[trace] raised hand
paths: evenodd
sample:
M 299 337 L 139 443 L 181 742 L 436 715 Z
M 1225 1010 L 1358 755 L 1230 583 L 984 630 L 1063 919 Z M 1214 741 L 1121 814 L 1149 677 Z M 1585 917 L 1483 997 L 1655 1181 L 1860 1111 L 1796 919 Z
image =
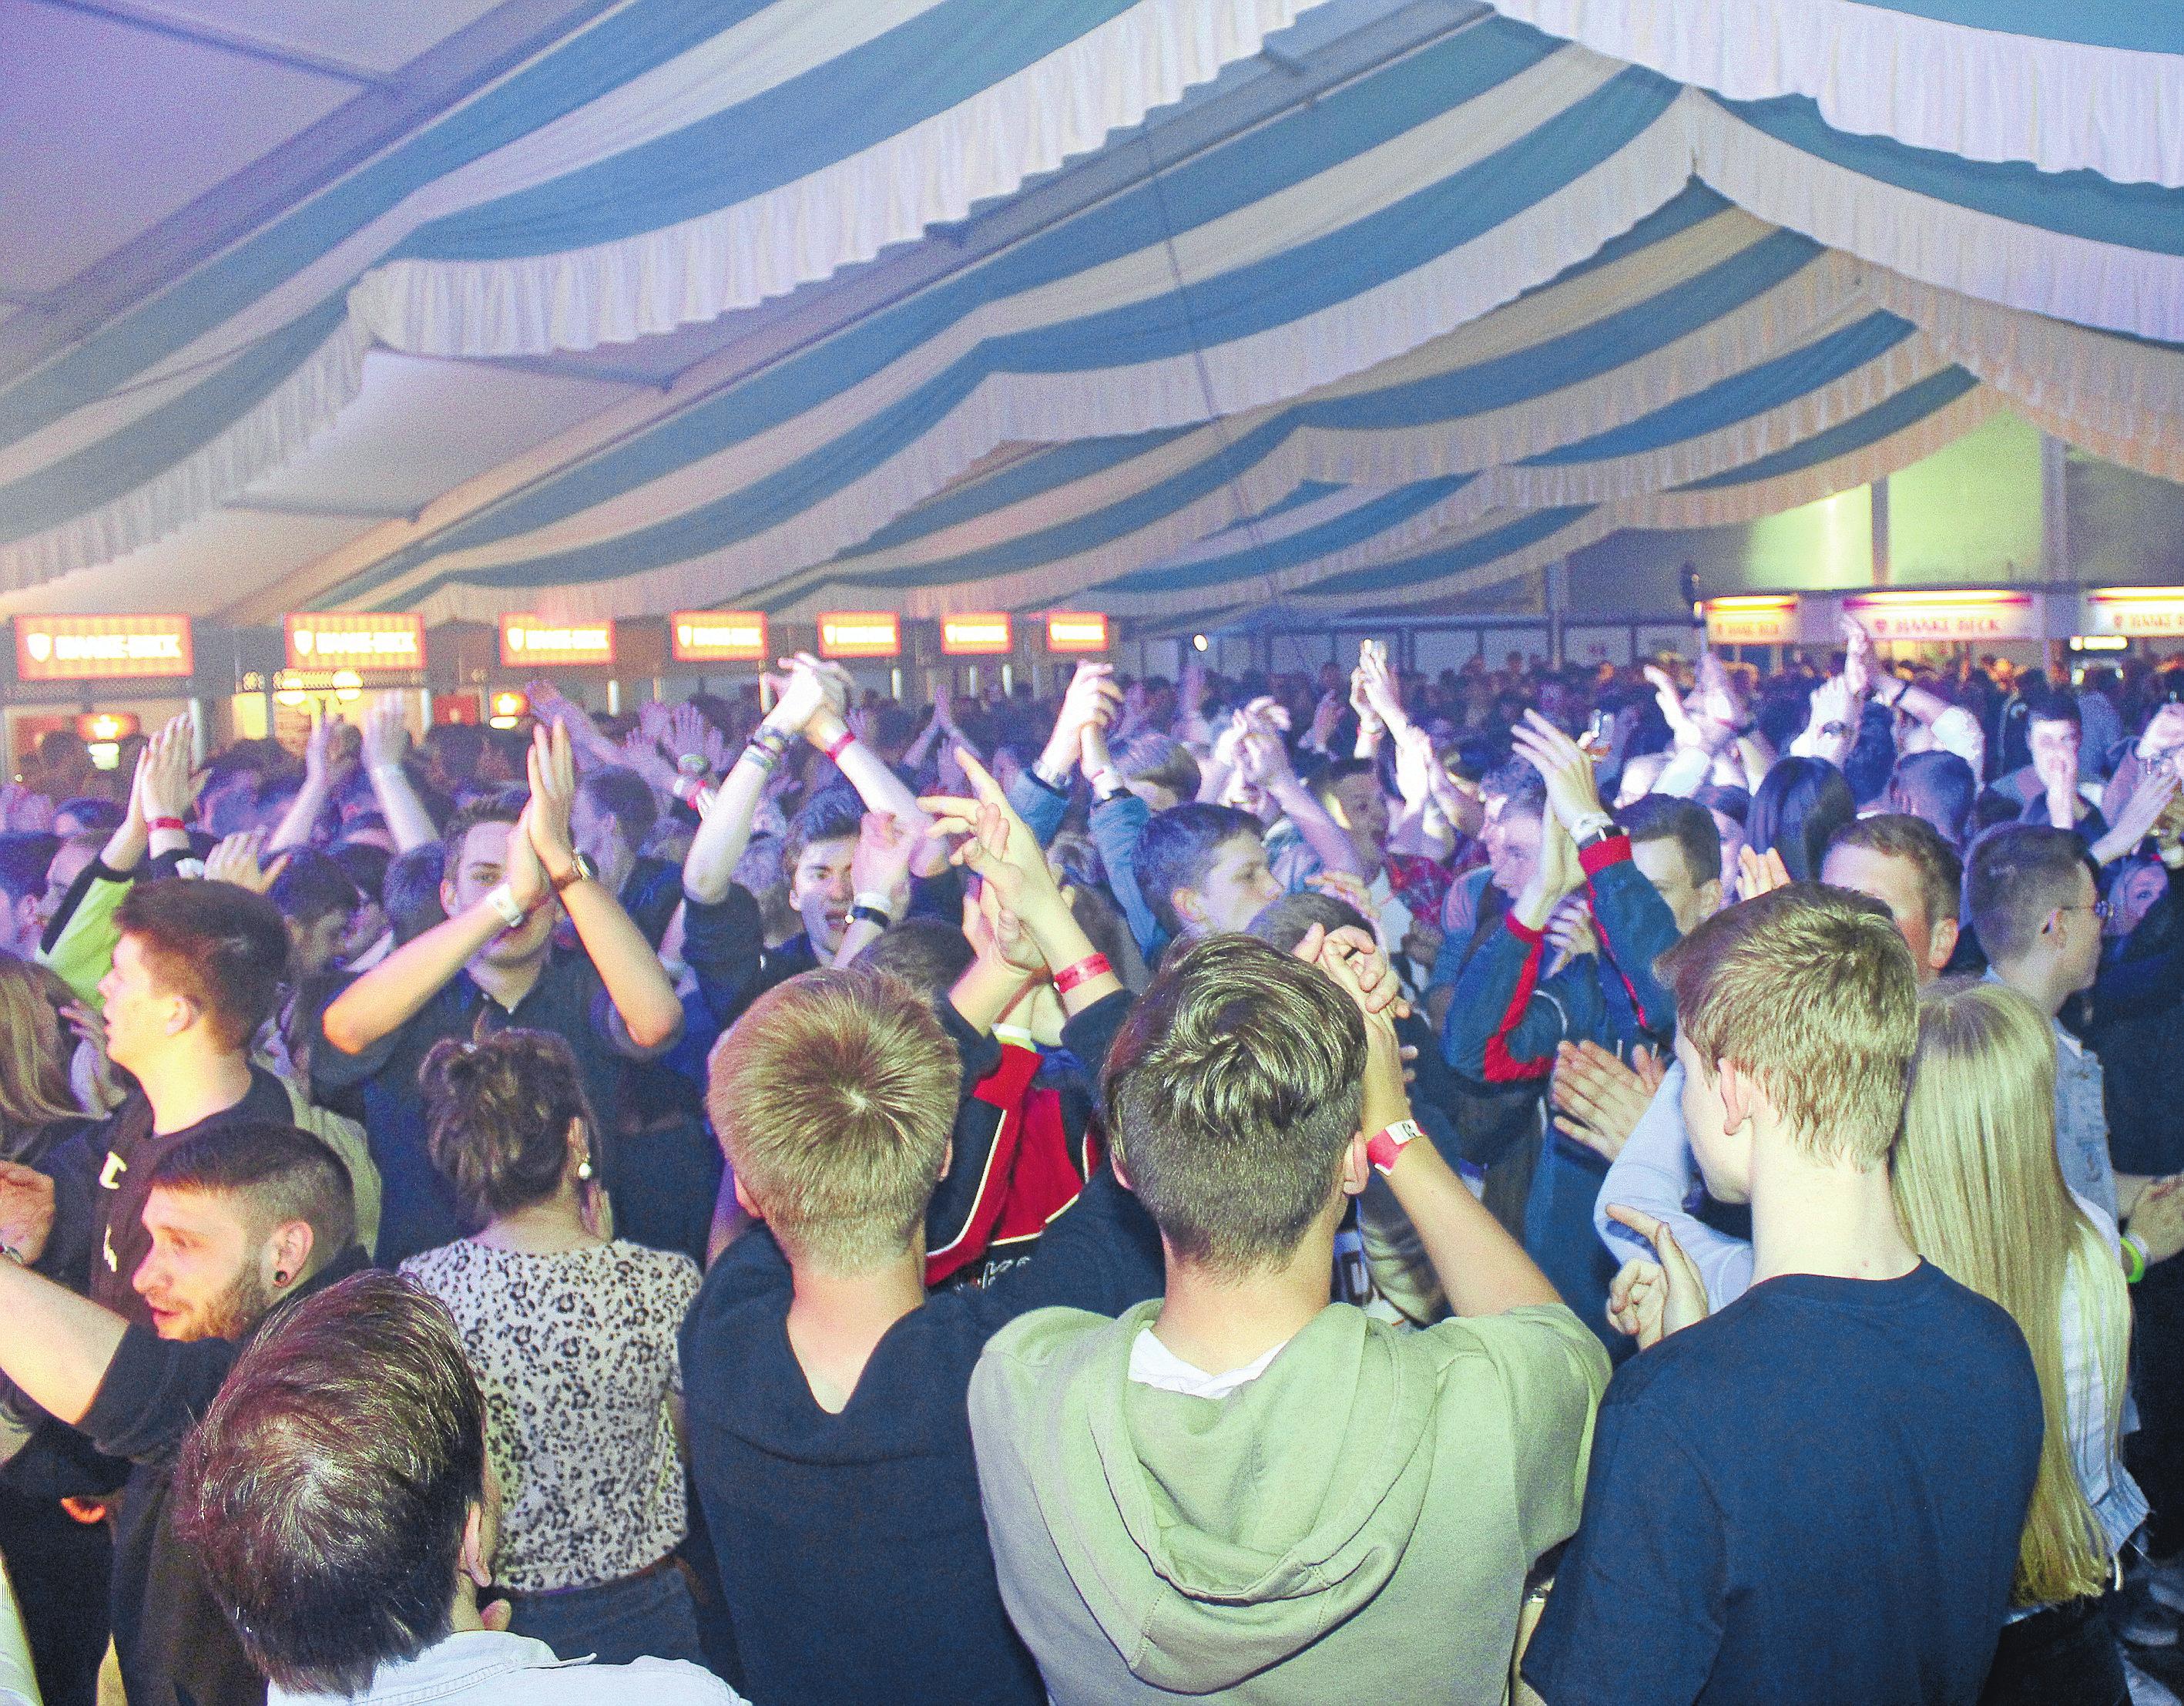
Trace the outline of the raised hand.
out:
M 1551 1098 L 1557 1112 L 1553 1122 L 1559 1130 L 1611 1161 L 1617 1158 L 1650 1103 L 1657 1085 L 1596 1043 L 1560 1044 L 1551 1084 Z
M 1701 717 L 1713 724 L 1725 736 L 1730 735 L 1746 718 L 1747 707 L 1739 688 L 1719 655 L 1709 650 L 1702 654 L 1696 671 Z
M 1770 849 L 1760 855 L 1747 845 L 1739 848 L 1737 897 L 1740 901 L 1753 899 L 1778 889 L 1788 886 L 1791 880 L 1779 850 Z
M 533 743 L 526 760 L 531 797 L 524 814 L 528 843 L 549 878 L 567 871 L 575 859 L 571 823 L 577 787 L 572 746 L 566 726 L 557 720 L 549 728 L 542 725 L 533 730 Z
M 1533 765 L 1544 779 L 1552 811 L 1565 829 L 1574 833 L 1587 821 L 1605 816 L 1594 775 L 1592 760 L 1574 739 L 1535 711 L 1526 711 L 1523 723 L 1511 731 L 1514 752 Z
M 226 882 L 259 894 L 266 894 L 289 863 L 292 854 L 284 851 L 268 867 L 261 862 L 267 836 L 264 830 L 251 830 L 230 835 L 220 842 L 204 859 L 204 880 Z
M 861 821 L 859 839 L 852 859 L 852 882 L 855 893 L 885 895 L 889 897 L 889 913 L 899 920 L 906 912 L 909 899 L 911 863 L 922 838 L 917 828 L 903 824 L 892 812 L 866 811 Z
M 187 714 L 174 717 L 151 737 L 139 761 L 134 799 L 147 827 L 159 818 L 186 818 L 193 803 L 195 792 L 192 780 L 192 724 Z
M 338 792 L 354 773 L 359 749 L 352 744 L 348 725 L 337 716 L 324 716 L 314 725 L 307 743 L 305 755 L 306 784 L 330 793 Z
M 1543 932 L 1557 951 L 1548 973 L 1552 975 L 1575 958 L 1598 953 L 1599 941 L 1590 904 L 1582 893 L 1569 893 L 1554 907 Z
M 1665 1336 L 1702 1320 L 1710 1313 L 1703 1282 L 1696 1268 L 1664 1223 L 1637 1209 L 1618 1204 L 1607 1206 L 1607 1214 L 1652 1244 L 1659 1260 L 1652 1263 L 1638 1259 L 1626 1263 L 1610 1285 L 1608 1318 L 1619 1331 L 1635 1338 L 1641 1351 L 1652 1348 Z
M 782 666 L 788 673 L 777 701 L 766 720 L 768 725 L 785 733 L 800 734 L 822 712 L 833 709 L 838 715 L 834 684 L 820 669 L 816 661 L 800 653 L 794 658 L 782 660 Z
M 362 756 L 367 772 L 401 767 L 411 743 L 401 699 L 391 694 L 383 695 L 365 715 L 362 726 Z
M 1646 665 L 1642 672 L 1654 689 L 1655 697 L 1679 749 L 1709 749 L 1708 733 L 1687 711 L 1680 689 L 1666 671 L 1655 665 Z
M 1347 904 L 1369 922 L 1375 920 L 1377 908 L 1368 886 L 1352 873 L 1340 871 L 1321 871 L 1306 878 L 1307 885 L 1318 892 L 1328 895 Z
M 1340 720 L 1346 704 L 1340 694 L 1331 691 L 1321 696 L 1305 744 L 1318 750 L 1326 751 Z
M 1010 806 L 1000 785 L 977 760 L 964 752 L 960 761 L 972 783 L 974 797 L 926 796 L 917 803 L 933 819 L 935 833 L 962 838 L 950 853 L 950 862 L 971 869 L 998 890 L 1000 904 L 1020 918 L 1028 918 L 1034 910 L 1061 907 L 1061 893 L 1035 837 Z
M 1434 797 L 1433 771 L 1440 767 L 1429 735 L 1417 724 L 1407 722 L 1396 735 L 1396 778 L 1398 789 L 1407 808 L 1420 809 Z
M 1870 637 L 1855 617 L 1846 612 L 1840 618 L 1840 627 L 1847 650 L 1842 678 L 1852 705 L 1861 704 L 1870 693 L 1873 676 L 1874 655 Z

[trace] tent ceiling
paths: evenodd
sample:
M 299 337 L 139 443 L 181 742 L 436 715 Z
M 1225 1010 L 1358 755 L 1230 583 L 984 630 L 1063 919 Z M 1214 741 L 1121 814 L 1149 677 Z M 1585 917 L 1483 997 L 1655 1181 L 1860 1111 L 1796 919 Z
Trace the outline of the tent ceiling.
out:
M 752 601 L 791 614 L 855 595 L 922 610 L 1059 603 L 1076 593 L 1163 626 L 1240 610 L 1446 607 L 1622 526 L 1707 525 L 1858 484 L 2013 404 L 2043 426 L 2155 473 L 2184 474 L 2184 192 L 2008 163 L 2074 141 L 1993 131 L 1959 159 L 1888 136 L 1901 115 L 1867 102 L 1858 137 L 1822 124 L 1849 86 L 1767 86 L 1747 64 L 1703 68 L 1732 101 L 1488 17 L 1473 0 L 1062 0 L 999 31 L 963 0 L 386 0 L 363 8 L 282 0 L 0 0 L 0 57 L 39 68 L 0 96 L 0 381 L 25 328 L 125 263 L 173 286 L 0 393 L 0 610 L 178 608 L 254 621 L 306 604 L 421 608 L 432 620 L 530 607 L 599 612 Z M 312 179 L 326 128 L 430 82 L 437 94 L 381 143 L 440 138 L 484 111 L 520 114 L 343 248 L 325 209 L 375 170 L 359 154 Z M 175 236 L 176 214 L 252 211 L 285 160 L 296 192 L 240 230 L 322 231 L 286 274 L 234 249 L 209 267 Z M 1815 25 L 1791 0 L 1646 0 L 1663 18 L 1779 14 L 1783 40 Z M 1496 3 L 1582 42 L 1613 37 L 1621 7 Z M 2131 47 L 2109 66 L 2159 109 L 2184 59 Z M 2042 54 L 2108 52 L 2092 27 L 2060 44 L 2007 37 L 2022 87 L 2054 75 Z M 922 44 L 939 105 L 887 69 Z M 476 98 L 460 106 L 447 61 L 473 40 Z M 496 83 L 492 53 L 527 29 L 538 51 Z M 1193 44 L 1183 72 L 1145 47 L 1156 24 Z M 1645 318 L 1674 300 L 1687 321 L 1649 339 Z M 715 210 L 710 158 L 738 185 Z

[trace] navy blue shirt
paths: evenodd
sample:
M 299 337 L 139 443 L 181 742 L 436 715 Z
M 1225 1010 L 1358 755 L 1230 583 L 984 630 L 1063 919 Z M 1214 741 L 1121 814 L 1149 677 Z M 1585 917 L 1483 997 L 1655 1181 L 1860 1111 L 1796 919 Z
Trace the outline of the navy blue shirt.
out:
M 1628 1361 L 1613 1379 L 1598 1415 L 1584 1513 L 1523 1664 L 1526 1679 L 1550 1706 L 1970 1706 L 1981 1693 L 2006 1609 L 2042 1442 L 2042 1403 L 2027 1345 L 2007 1313 L 1925 1263 L 1903 1278 L 1881 1283 L 1791 1274 L 1763 1282 L 1720 1312 Z

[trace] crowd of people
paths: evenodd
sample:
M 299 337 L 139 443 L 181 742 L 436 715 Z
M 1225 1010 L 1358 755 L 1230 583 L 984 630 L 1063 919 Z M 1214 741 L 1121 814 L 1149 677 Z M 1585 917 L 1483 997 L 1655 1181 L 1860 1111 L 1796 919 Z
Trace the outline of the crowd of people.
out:
M 1996 659 L 1886 663 L 1853 623 L 1837 650 L 1768 673 L 1731 661 L 1403 672 L 1376 644 L 1314 674 L 1140 680 L 1086 662 L 1051 702 L 1023 688 L 903 705 L 802 654 L 741 693 L 601 717 L 541 682 L 525 728 L 405 729 L 400 698 L 315 726 L 304 754 L 243 740 L 196 763 L 186 718 L 130 744 L 112 771 L 54 734 L 0 801 L 0 1701 L 243 1706 L 265 1702 L 1084 1703 L 1163 1699 L 2147 1706 L 2184 1612 L 2184 666 L 2134 658 L 2070 681 Z

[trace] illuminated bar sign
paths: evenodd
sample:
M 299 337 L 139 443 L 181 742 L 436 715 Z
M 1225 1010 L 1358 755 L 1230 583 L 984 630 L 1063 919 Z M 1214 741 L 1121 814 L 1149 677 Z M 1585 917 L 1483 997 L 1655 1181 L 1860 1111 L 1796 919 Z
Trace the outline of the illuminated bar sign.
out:
M 1047 647 L 1051 653 L 1083 653 L 1106 652 L 1109 648 L 1108 618 L 1100 613 L 1078 612 L 1050 614 L 1046 620 Z
M 287 668 L 300 670 L 346 668 L 359 671 L 413 671 L 423 669 L 426 660 L 423 620 L 415 614 L 291 613 L 284 619 Z
M 837 612 L 820 615 L 817 619 L 820 655 L 827 659 L 890 657 L 900 655 L 900 633 L 898 616 L 885 612 Z
M 941 643 L 944 654 L 950 655 L 980 655 L 1008 654 L 1013 648 L 1011 620 L 1006 613 L 991 613 L 944 616 L 941 625 Z
M 500 647 L 502 666 L 513 669 L 543 666 L 611 665 L 615 660 L 615 635 L 613 621 L 556 622 L 531 616 L 504 615 L 500 619 Z
M 2086 601 L 2092 619 L 2091 632 L 2130 638 L 2184 638 L 2184 588 L 2126 588 L 2096 590 Z
M 1846 613 L 1856 618 L 1875 641 L 1968 643 L 2040 638 L 2041 629 L 2038 604 L 2035 596 L 2023 592 L 1990 590 L 1938 592 L 1882 592 L 1852 595 L 1843 601 Z
M 18 679 L 26 682 L 72 681 L 95 678 L 191 676 L 195 666 L 190 618 L 183 616 L 24 616 L 14 617 Z
M 671 620 L 671 653 L 672 660 L 678 662 L 764 661 L 769 658 L 766 616 L 761 612 L 721 611 L 688 611 L 674 613 Z
M 1730 595 L 1706 600 L 1704 607 L 1708 638 L 1714 644 L 1788 644 L 1798 640 L 1798 599 L 1795 594 Z

